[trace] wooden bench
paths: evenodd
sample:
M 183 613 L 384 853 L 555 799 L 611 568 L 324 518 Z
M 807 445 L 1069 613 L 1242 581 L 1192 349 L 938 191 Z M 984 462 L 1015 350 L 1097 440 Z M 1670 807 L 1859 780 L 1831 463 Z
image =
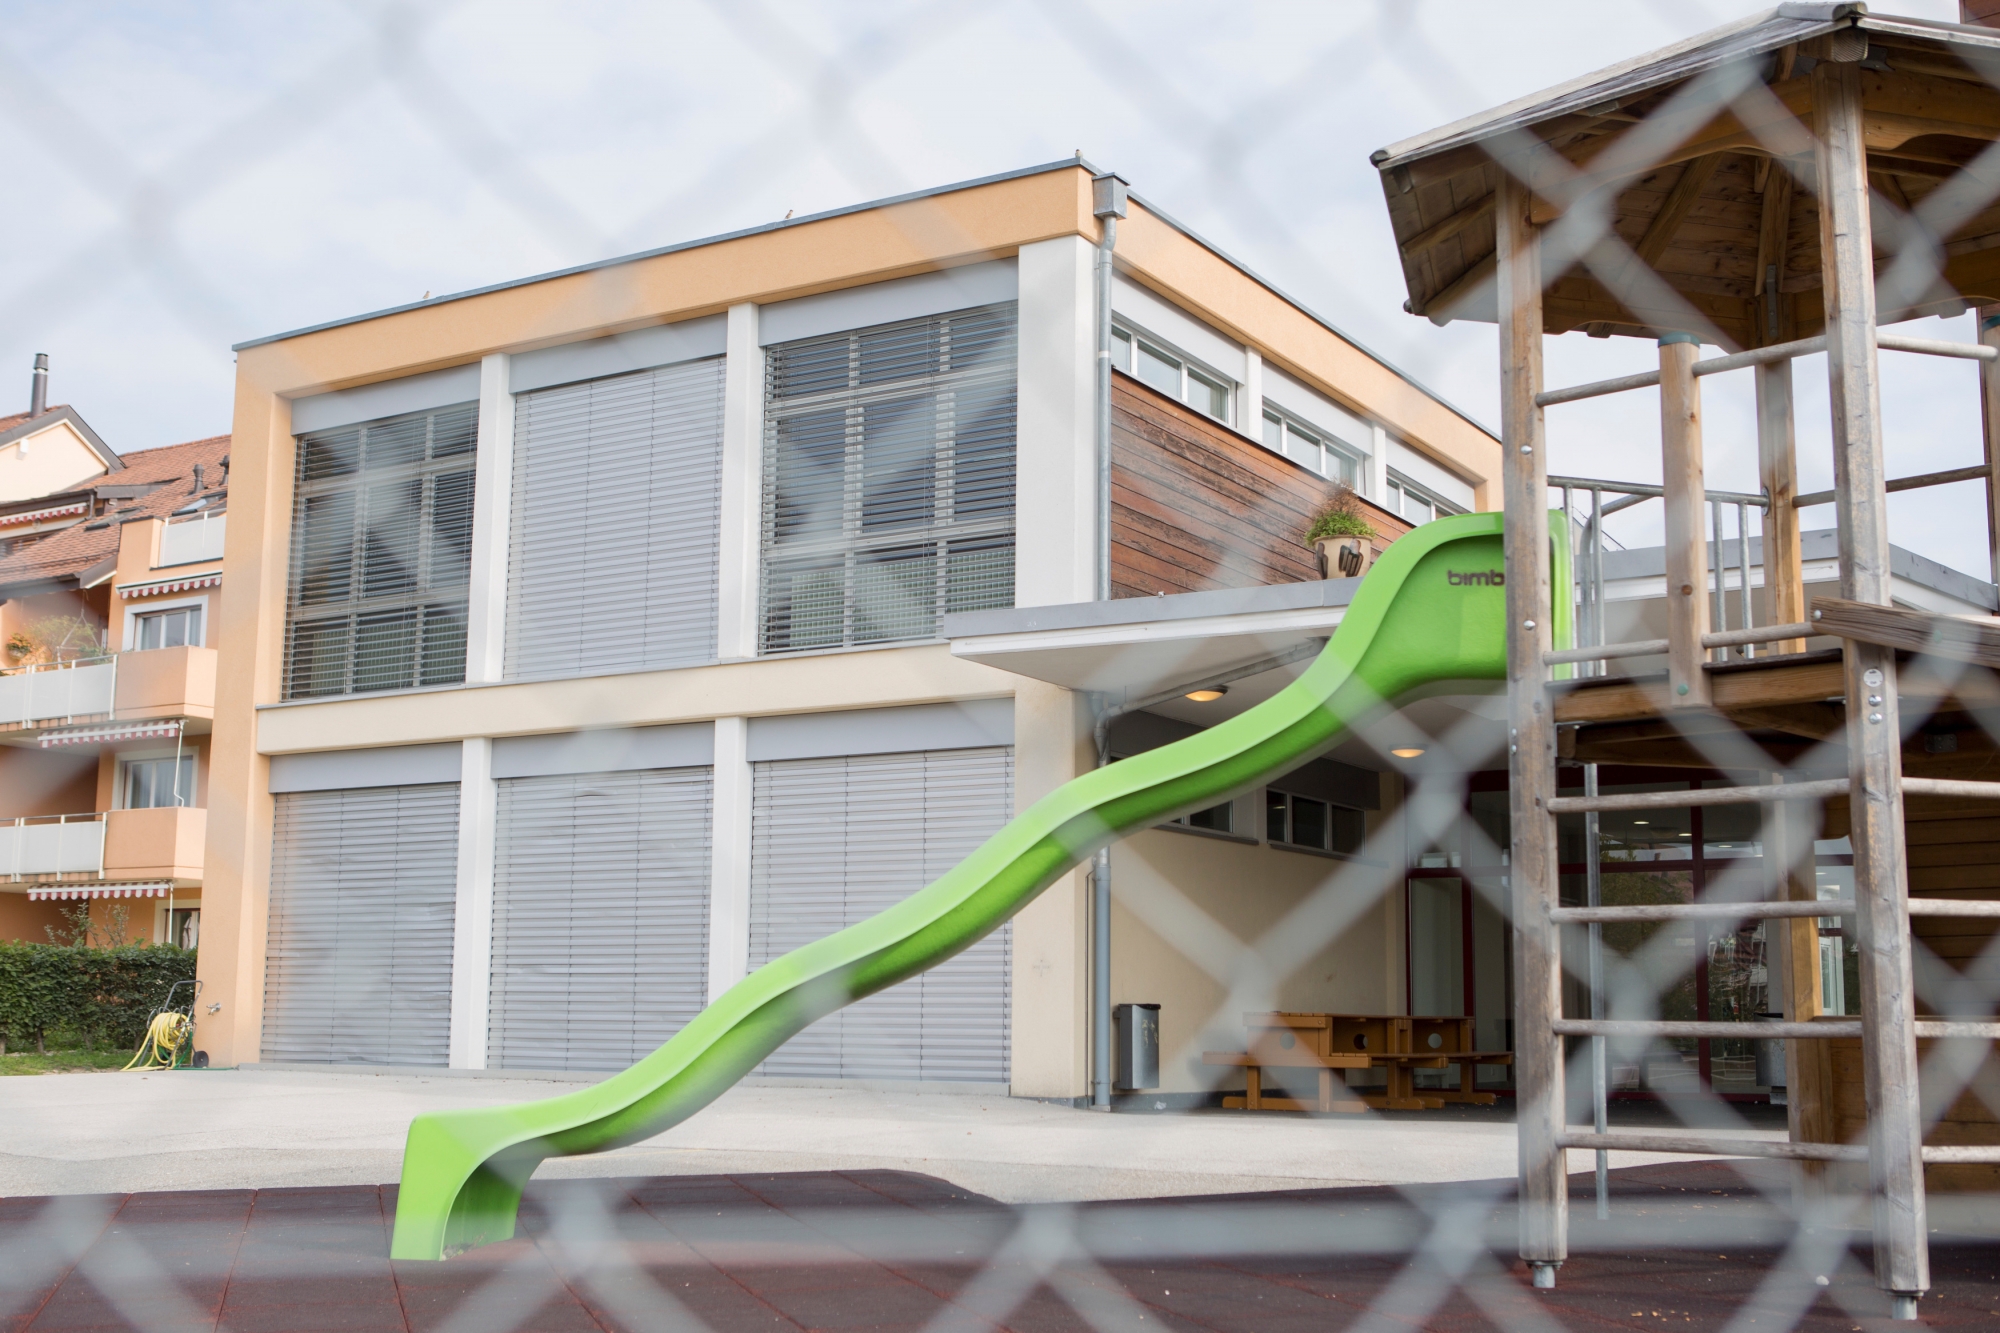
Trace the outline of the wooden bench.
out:
M 1472 1051 L 1473 1022 L 1470 1018 L 1321 1014 L 1282 1012 L 1245 1014 L 1249 1050 L 1242 1052 L 1204 1052 L 1204 1064 L 1245 1069 L 1246 1093 L 1223 1097 L 1223 1107 L 1235 1109 L 1315 1111 L 1410 1110 L 1441 1107 L 1448 1102 L 1491 1105 L 1497 1097 L 1474 1089 L 1477 1066 L 1512 1063 L 1512 1053 Z M 1318 1072 L 1317 1100 L 1263 1094 L 1265 1069 L 1311 1069 Z M 1334 1080 L 1335 1069 L 1385 1069 L 1387 1083 L 1383 1093 L 1357 1093 Z M 1440 1069 L 1455 1065 L 1460 1069 L 1460 1088 L 1452 1091 L 1415 1088 L 1415 1069 Z

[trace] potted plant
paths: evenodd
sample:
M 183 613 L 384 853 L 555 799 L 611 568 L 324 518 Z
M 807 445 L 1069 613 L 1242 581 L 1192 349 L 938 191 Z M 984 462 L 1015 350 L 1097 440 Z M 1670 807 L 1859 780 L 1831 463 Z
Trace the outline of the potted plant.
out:
M 1366 520 L 1361 499 L 1357 493 L 1343 483 L 1335 482 L 1332 496 L 1315 517 L 1306 536 L 1306 543 L 1318 552 L 1323 577 L 1360 577 L 1372 563 L 1375 532 Z

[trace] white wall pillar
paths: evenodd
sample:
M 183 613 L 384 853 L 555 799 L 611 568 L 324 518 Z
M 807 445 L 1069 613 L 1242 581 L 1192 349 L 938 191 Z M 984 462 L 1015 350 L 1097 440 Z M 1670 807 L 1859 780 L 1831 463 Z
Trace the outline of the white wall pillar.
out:
M 1388 464 L 1389 442 L 1387 432 L 1380 424 L 1371 423 L 1371 454 L 1366 463 L 1366 497 L 1388 508 Z
M 492 776 L 492 741 L 486 738 L 472 738 L 462 742 L 461 780 L 448 1064 L 454 1069 L 485 1069 L 486 1045 L 490 991 L 497 786 Z
M 717 656 L 724 661 L 756 657 L 758 646 L 759 569 L 764 381 L 764 353 L 759 341 L 759 306 L 746 302 L 730 307 L 727 318 L 723 442 L 719 495 L 719 528 Z
M 1262 405 L 1263 399 L 1263 363 L 1259 350 L 1245 345 L 1245 378 L 1239 397 L 1236 426 L 1241 433 L 1261 442 L 1263 438 Z
M 709 927 L 708 998 L 710 1003 L 747 974 L 752 820 L 753 771 L 747 753 L 748 718 L 723 716 L 714 722 L 710 922 Z
M 501 680 L 504 648 L 506 586 L 510 528 L 515 405 L 510 382 L 511 357 L 498 352 L 482 358 L 481 369 L 467 632 L 466 682 L 473 683 Z
M 1015 602 L 1022 607 L 1082 602 L 1093 600 L 1097 550 L 1095 433 L 1096 297 L 1094 282 L 1095 247 L 1081 236 L 1065 236 L 1019 247 L 1019 311 Z

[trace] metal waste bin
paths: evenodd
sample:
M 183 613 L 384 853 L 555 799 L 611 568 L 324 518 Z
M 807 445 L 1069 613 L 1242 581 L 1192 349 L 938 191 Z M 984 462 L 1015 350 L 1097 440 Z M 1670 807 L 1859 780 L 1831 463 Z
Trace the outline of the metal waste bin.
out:
M 1755 1041 L 1755 1079 L 1758 1084 L 1770 1089 L 1771 1100 L 1774 1104 L 1783 1105 L 1787 1102 L 1785 1043 L 1783 1038 L 1774 1038 Z M 1783 1021 L 1782 1014 L 1759 1014 L 1761 1021 Z
M 1126 1003 L 1113 1007 L 1114 1045 L 1114 1089 L 1127 1092 L 1156 1088 L 1159 1083 L 1159 1004 Z

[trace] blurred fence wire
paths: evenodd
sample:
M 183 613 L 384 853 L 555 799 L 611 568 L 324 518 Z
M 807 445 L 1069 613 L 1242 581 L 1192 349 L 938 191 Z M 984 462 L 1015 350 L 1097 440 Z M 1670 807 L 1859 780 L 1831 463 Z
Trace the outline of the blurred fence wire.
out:
M 439 1265 L 389 1265 L 384 1190 L 0 1201 L 0 1309 L 15 1327 L 247 1328 L 416 1327 L 496 1333 L 553 1327 L 697 1330 L 871 1323 L 945 1333 L 999 1327 L 1263 1329 L 1310 1322 L 1372 1332 L 1451 1325 L 1536 1333 L 1645 1318 L 1757 1332 L 1857 1322 L 1885 1311 L 1866 1269 L 1867 1200 L 1812 1188 L 1794 1163 L 1762 1163 L 1679 1177 L 1622 1176 L 1606 1217 L 1573 1213 L 1573 1268 L 1555 1293 L 1531 1292 L 1516 1261 L 1511 1192 L 1495 1184 L 1008 1208 L 938 1184 L 857 1171 L 808 1187 L 779 1177 L 568 1180 L 532 1186 L 521 1239 Z M 799 119 L 762 130 L 611 227 L 482 117 L 426 54 L 426 35 L 461 4 L 355 6 L 361 32 L 161 162 L 147 165 L 96 128 L 70 92 L 0 43 L 0 109 L 103 203 L 107 221 L 64 253 L 14 270 L 0 319 L 17 325 L 55 301 L 85 302 L 116 272 L 140 273 L 196 336 L 222 346 L 255 330 L 227 285 L 189 256 L 181 229 L 247 173 L 383 87 L 519 225 L 579 262 L 658 242 L 660 226 L 698 211 L 727 214 L 760 177 L 819 154 L 879 194 L 920 186 L 855 107 L 882 79 L 965 28 L 975 10 L 953 0 L 848 16 L 832 42 L 803 33 L 798 12 L 753 0 L 709 0 L 705 12 L 804 95 Z M 1186 151 L 1208 208 L 1330 304 L 1356 298 L 1350 254 L 1324 254 L 1244 166 L 1250 144 L 1337 103 L 1358 59 L 1395 71 L 1449 120 L 1443 90 L 1475 85 L 1472 54 L 1447 49 L 1413 6 L 1381 0 L 1331 43 L 1236 105 L 1220 105 L 1158 67 L 1122 12 L 1039 0 L 1032 9 Z M 1428 756 L 1406 799 L 1309 894 L 1255 938 L 1241 939 L 1185 897 L 1129 897 L 1120 905 L 1206 973 L 1220 993 L 1214 1023 L 1277 1005 L 1278 986 L 1405 888 L 1405 871 L 1436 848 L 1493 913 L 1510 912 L 1505 835 L 1470 812 L 1474 775 L 1501 767 L 1487 717 L 1418 737 Z M 1545 238 L 1549 274 L 1581 267 L 1634 308 L 1675 310 L 1697 331 L 1708 321 L 1640 262 L 1587 175 L 1521 135 L 1503 162 L 1552 197 L 1576 196 Z M 2000 196 L 2000 147 L 1913 206 L 1876 196 L 1894 258 L 1881 266 L 1884 305 L 1920 300 L 1939 282 L 1943 238 Z M 1605 1016 L 1648 1020 L 1667 1014 L 1726 947 L 1743 951 L 1743 972 L 1770 968 L 1762 926 L 1687 946 L 1662 929 L 1605 958 Z M 1763 126 L 1782 118 L 1754 67 L 1729 63 L 1691 82 L 1668 108 L 1615 149 L 1627 174 L 1667 159 L 1687 131 L 1728 108 Z M 1612 1042 L 1613 1069 L 1669 1071 L 1671 1116 L 1750 1139 L 1783 1137 L 1697 1074 L 1691 1044 Z M 1729 900 L 1761 897 L 1787 872 L 1813 877 L 1813 837 L 1774 838 L 1770 812 L 1698 893 Z M 1970 960 L 1946 961 L 1918 943 L 1918 999 L 1935 1013 L 1990 1019 L 2000 1001 L 2000 940 Z M 1682 736 L 1714 772 L 1801 782 L 1845 770 L 1837 736 L 1783 764 L 1742 735 L 1689 727 Z M 2000 1117 L 1987 1042 L 1938 1041 L 1925 1069 L 1932 1122 L 1968 1095 Z M 1940 1292 L 1975 1301 L 1983 1257 L 1939 1261 Z M 1387 711 L 1362 737 L 1379 759 L 1412 743 L 1411 722 Z M 1932 1203 L 1944 1226 L 1975 1234 L 1992 1219 L 1972 1195 Z M 1575 1044 L 1568 1076 L 1572 1122 L 1588 1122 L 1589 1044 Z M 1588 985 L 1582 947 L 1567 948 L 1571 997 Z M 1772 865 L 1763 844 L 1801 848 L 1802 865 Z M 1685 862 L 1635 857 L 1624 871 L 1679 871 Z M 1966 668 L 1941 658 L 1920 665 L 1948 681 Z M 1986 739 L 2000 750 L 2000 717 L 1980 712 Z M 1342 1118 L 1323 1125 L 1336 1152 Z

